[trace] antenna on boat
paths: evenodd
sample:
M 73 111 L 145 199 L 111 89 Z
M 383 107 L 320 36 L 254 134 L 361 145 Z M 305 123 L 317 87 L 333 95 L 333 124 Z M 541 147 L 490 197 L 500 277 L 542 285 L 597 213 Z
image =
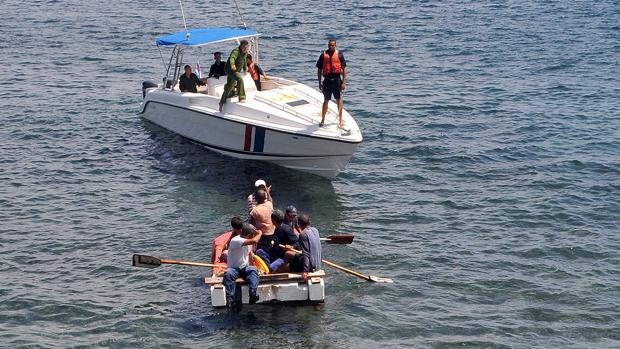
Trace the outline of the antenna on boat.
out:
M 241 13 L 240 9 L 236 0 L 234 0 L 236 7 L 242 22 L 245 29 L 247 29 L 247 26 L 245 22 Z
M 184 13 L 183 5 L 182 4 L 182 0 L 179 0 L 180 5 L 182 13 L 183 22 L 186 34 L 186 40 L 189 40 L 191 35 L 188 31 L 187 28 L 186 21 Z

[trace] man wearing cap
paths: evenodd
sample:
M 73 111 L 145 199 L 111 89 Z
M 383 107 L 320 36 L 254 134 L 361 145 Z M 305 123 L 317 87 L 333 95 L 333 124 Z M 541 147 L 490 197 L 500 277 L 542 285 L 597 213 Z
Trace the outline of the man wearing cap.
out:
M 217 51 L 218 52 L 214 52 L 214 55 L 215 63 L 211 65 L 208 77 L 213 77 L 217 79 L 221 76 L 225 76 L 226 75 L 225 68 L 225 62 L 221 62 L 221 52 Z
M 271 191 L 271 186 L 267 186 L 265 181 L 261 179 L 260 179 L 255 182 L 255 191 L 248 196 L 247 201 L 247 205 L 248 213 L 250 213 L 255 206 L 256 208 L 257 202 L 255 195 L 255 194 L 257 190 L 262 189 L 266 191 L 267 195 L 267 201 L 268 201 L 272 202 Z
M 274 235 L 276 243 L 273 248 L 269 251 L 270 259 L 272 262 L 269 267 L 274 272 L 284 272 L 288 271 L 288 265 L 283 265 L 284 261 L 283 259 L 286 251 L 279 246 L 282 245 L 296 246 L 299 239 L 298 235 L 292 231 L 292 227 L 284 223 L 284 213 L 280 210 L 274 210 L 271 217 L 272 221 L 275 227 Z
M 267 240 L 271 236 L 274 234 L 274 230 L 275 228 L 271 220 L 271 215 L 273 211 L 273 206 L 272 202 L 267 200 L 267 195 L 265 189 L 260 189 L 256 191 L 255 195 L 257 202 L 256 206 L 250 213 L 249 222 L 255 225 L 257 229 L 263 233 L 263 239 Z
M 252 246 L 260 240 L 261 236 L 261 232 L 256 230 L 254 226 L 245 222 L 241 229 L 240 235 L 235 236 L 230 240 L 227 259 L 227 264 L 228 268 L 223 278 L 227 299 L 228 305 L 232 307 L 237 305 L 235 296 L 236 288 L 236 279 L 240 277 L 244 279 L 247 283 L 249 288 L 249 300 L 250 304 L 256 303 L 259 299 L 257 292 L 259 277 L 258 271 L 254 266 L 250 265 L 250 255 L 252 250 Z
M 295 206 L 291 205 L 289 205 L 286 209 L 286 213 L 284 219 L 284 224 L 290 226 L 292 230 L 295 234 L 300 234 L 301 230 L 298 224 L 297 217 L 297 211 Z

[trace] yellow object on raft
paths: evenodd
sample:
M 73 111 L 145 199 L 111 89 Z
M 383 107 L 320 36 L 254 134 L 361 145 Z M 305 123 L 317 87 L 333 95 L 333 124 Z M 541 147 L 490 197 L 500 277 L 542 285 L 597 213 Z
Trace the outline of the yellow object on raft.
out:
M 258 269 L 259 273 L 264 274 L 269 274 L 269 268 L 262 258 L 259 256 L 255 254 L 252 261 L 252 265 Z

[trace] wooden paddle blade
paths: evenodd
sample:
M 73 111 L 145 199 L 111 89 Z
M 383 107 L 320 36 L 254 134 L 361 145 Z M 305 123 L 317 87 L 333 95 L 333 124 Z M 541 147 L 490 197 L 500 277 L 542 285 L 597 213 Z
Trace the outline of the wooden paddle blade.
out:
M 382 283 L 394 283 L 394 281 L 392 279 L 379 277 L 370 275 L 372 276 L 369 276 L 368 280 L 373 282 Z
M 150 256 L 143 255 L 139 255 L 135 254 L 134 256 L 133 254 L 133 266 L 135 267 L 150 268 L 154 268 L 158 267 L 162 264 L 161 263 L 160 259 Z
M 326 242 L 329 244 L 349 244 L 353 243 L 354 235 L 350 234 L 334 234 L 336 235 L 331 235 L 326 238 Z

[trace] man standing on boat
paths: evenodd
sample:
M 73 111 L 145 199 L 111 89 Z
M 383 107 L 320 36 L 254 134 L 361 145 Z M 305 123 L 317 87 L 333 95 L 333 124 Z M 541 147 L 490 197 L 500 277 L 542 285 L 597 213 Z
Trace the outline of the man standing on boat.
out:
M 341 96 L 341 91 L 345 91 L 347 74 L 346 63 L 343 54 L 336 49 L 336 40 L 332 39 L 328 43 L 328 49 L 321 54 L 316 64 L 317 70 L 317 75 L 319 83 L 319 90 L 323 92 L 324 100 L 322 107 L 321 121 L 319 125 L 320 127 L 324 126 L 325 121 L 325 117 L 332 94 L 336 100 L 338 106 L 339 124 L 339 128 L 343 127 L 342 115 L 343 103 Z M 323 76 L 323 81 L 320 80 Z
M 267 80 L 268 78 L 264 72 L 261 67 L 252 60 L 252 57 L 249 53 L 247 56 L 248 71 L 250 74 L 255 83 L 256 88 L 258 91 L 262 91 L 262 87 L 260 79 L 260 76 L 262 76 L 264 80 Z
M 221 52 L 217 51 L 218 52 L 214 52 L 214 56 L 215 62 L 211 65 L 208 77 L 213 77 L 217 79 L 221 76 L 222 76 L 226 75 L 225 68 L 225 62 L 221 62 Z
M 226 101 L 232 94 L 236 83 L 238 92 L 239 102 L 244 102 L 246 98 L 243 81 L 243 75 L 247 70 L 247 53 L 249 45 L 248 40 L 241 40 L 239 47 L 232 50 L 225 67 L 227 77 L 227 81 L 219 105 L 219 111 L 221 112 Z
M 262 233 L 250 224 L 244 223 L 241 229 L 241 233 L 230 240 L 227 259 L 228 268 L 224 276 L 223 281 L 227 297 L 228 306 L 232 306 L 236 305 L 236 279 L 239 277 L 243 278 L 248 284 L 249 290 L 249 300 L 250 304 L 256 303 L 259 299 L 257 292 L 259 277 L 258 270 L 249 263 L 250 253 L 254 244 L 260 240 Z

